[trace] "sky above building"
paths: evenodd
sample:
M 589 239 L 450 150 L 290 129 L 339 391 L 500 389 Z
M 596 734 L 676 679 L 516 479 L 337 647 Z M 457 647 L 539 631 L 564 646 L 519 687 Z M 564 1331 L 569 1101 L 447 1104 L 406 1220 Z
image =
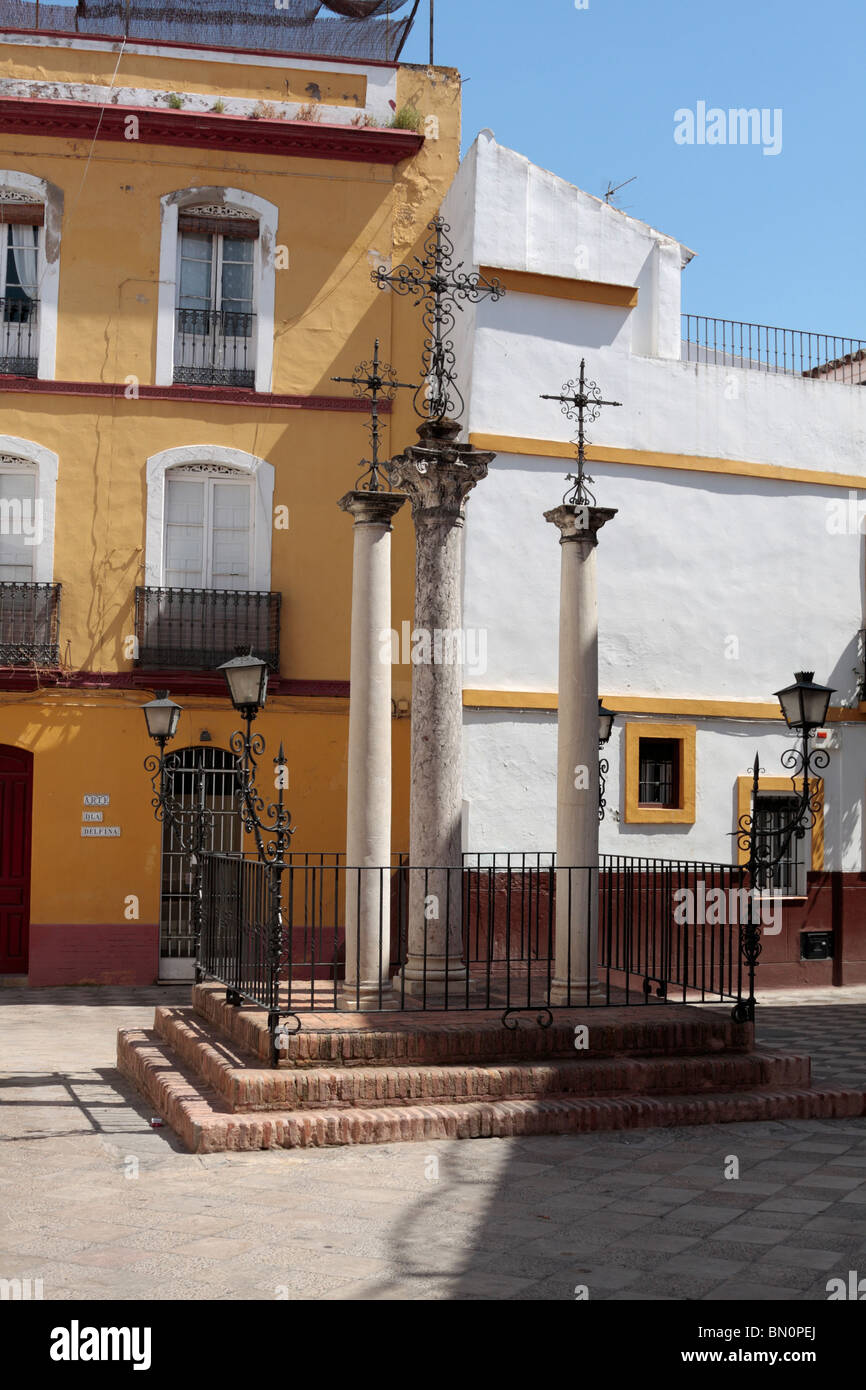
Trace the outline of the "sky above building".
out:
M 862 0 L 734 0 L 698 5 L 688 0 L 436 0 L 436 61 L 459 69 L 464 78 L 464 149 L 483 128 L 536 163 L 598 196 L 634 177 L 614 198 L 615 205 L 686 244 L 698 254 L 684 273 L 684 312 L 866 340 L 866 279 L 863 268 L 866 227 L 862 97 L 865 51 Z M 402 58 L 426 63 L 429 50 L 428 0 L 423 0 Z M 745 133 L 732 112 L 757 112 Z
M 759 0 L 696 5 L 689 0 L 437 0 L 437 62 L 458 67 L 464 78 L 464 140 L 467 147 L 481 128 L 491 128 L 498 140 L 596 196 L 636 175 L 615 197 L 616 205 L 688 245 L 698 256 L 684 272 L 684 311 L 866 339 L 866 279 L 863 272 L 866 220 L 862 104 L 865 41 L 861 0 Z M 423 1 L 403 57 L 426 62 L 428 50 L 427 0 Z M 742 108 L 761 112 L 757 144 L 740 142 L 743 133 L 728 113 Z

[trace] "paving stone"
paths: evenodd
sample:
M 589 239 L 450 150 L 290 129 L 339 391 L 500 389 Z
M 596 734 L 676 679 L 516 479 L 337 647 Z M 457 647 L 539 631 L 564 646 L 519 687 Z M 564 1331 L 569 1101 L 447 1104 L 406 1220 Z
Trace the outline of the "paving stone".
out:
M 727 1206 L 719 1203 L 707 1204 L 692 1202 L 678 1208 L 676 1212 L 676 1220 L 704 1223 L 708 1227 L 725 1225 L 746 1214 L 747 1208 L 740 1206 Z
M 711 1256 L 690 1254 L 682 1254 L 670 1259 L 659 1266 L 659 1272 L 677 1275 L 716 1276 L 720 1279 L 738 1272 L 744 1268 L 745 1262 L 737 1260 L 716 1258 Z
M 802 1199 L 790 1197 L 774 1197 L 760 1203 L 755 1210 L 759 1212 L 770 1212 L 789 1213 L 802 1215 L 815 1214 L 825 1209 L 831 1205 L 830 1199 Z
M 800 1301 L 800 1292 L 783 1285 L 763 1284 L 755 1282 L 737 1282 L 720 1285 L 709 1294 L 703 1296 L 704 1301 L 734 1301 L 747 1303 L 754 1301 Z
M 785 1242 L 773 1250 L 771 1258 L 776 1259 L 781 1263 L 815 1269 L 830 1269 L 838 1265 L 840 1258 L 838 1251 L 798 1245 L 795 1243 Z
M 778 1243 L 784 1238 L 784 1230 L 767 1226 L 752 1225 L 747 1222 L 735 1222 L 722 1230 L 713 1232 L 709 1239 L 717 1241 L 766 1246 Z
M 4 1212 L 0 1277 L 44 1277 L 46 1298 L 231 1300 L 574 1301 L 575 1285 L 590 1284 L 591 1300 L 639 1301 L 757 1299 L 826 1300 L 826 1279 L 866 1265 L 866 1119 L 809 1120 L 429 1144 L 191 1156 L 177 1145 L 170 1131 L 149 1129 L 149 1113 L 113 1067 L 116 1028 L 150 1026 L 154 1005 L 189 1001 L 184 990 L 53 992 L 3 991 L 22 996 L 13 1008 L 0 1008 L 0 1055 L 8 1072 L 27 1076 L 15 1095 L 31 1103 L 4 1108 L 3 1123 L 21 1138 L 7 1145 L 0 1191 L 15 1193 L 14 1220 Z M 833 1007 L 785 1005 L 795 1052 L 807 1052 L 820 1035 L 820 1062 L 831 1080 L 833 1051 L 866 1053 L 866 990 L 854 1029 L 834 1023 Z M 779 1033 L 766 1009 L 758 1024 L 762 1046 L 781 1048 Z M 733 1151 L 741 1158 L 741 1180 L 725 1183 L 722 1159 Z M 424 1170 L 428 1153 L 439 1159 L 440 1183 L 428 1183 Z M 138 1179 L 124 1177 L 125 1159 L 139 1158 Z M 771 1244 L 745 1239 L 757 1227 Z

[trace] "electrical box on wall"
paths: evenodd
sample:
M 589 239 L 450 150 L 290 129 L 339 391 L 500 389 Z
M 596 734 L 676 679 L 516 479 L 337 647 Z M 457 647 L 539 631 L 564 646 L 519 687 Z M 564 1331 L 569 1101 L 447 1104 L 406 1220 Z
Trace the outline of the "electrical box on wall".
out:
M 824 932 L 813 931 L 801 933 L 801 960 L 805 961 L 820 960 L 833 960 L 833 935 L 831 931 Z
M 840 731 L 836 728 L 822 728 L 815 731 L 814 736 L 814 742 L 816 747 L 825 749 L 829 751 L 837 751 L 840 747 Z

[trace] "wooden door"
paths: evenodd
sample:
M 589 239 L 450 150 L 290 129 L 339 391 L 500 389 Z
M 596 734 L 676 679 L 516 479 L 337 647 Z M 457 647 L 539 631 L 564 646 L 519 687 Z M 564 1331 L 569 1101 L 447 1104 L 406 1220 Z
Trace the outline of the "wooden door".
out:
M 32 792 L 33 759 L 32 753 L 0 744 L 0 974 L 26 974 L 28 969 Z

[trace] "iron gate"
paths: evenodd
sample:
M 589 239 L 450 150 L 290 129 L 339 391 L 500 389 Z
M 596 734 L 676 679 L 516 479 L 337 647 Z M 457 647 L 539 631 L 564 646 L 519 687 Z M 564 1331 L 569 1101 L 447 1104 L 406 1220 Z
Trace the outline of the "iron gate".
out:
M 196 948 L 193 926 L 193 872 L 188 851 L 183 846 L 192 843 L 197 783 L 199 770 L 204 782 L 204 803 L 207 814 L 204 819 L 205 849 L 215 853 L 233 855 L 242 848 L 242 829 L 236 806 L 236 758 L 227 750 L 210 746 L 192 746 L 178 751 L 169 761 L 167 772 L 167 792 L 175 799 L 180 811 L 178 819 L 167 817 L 163 824 L 161 908 L 160 919 L 160 978 L 193 978 Z

